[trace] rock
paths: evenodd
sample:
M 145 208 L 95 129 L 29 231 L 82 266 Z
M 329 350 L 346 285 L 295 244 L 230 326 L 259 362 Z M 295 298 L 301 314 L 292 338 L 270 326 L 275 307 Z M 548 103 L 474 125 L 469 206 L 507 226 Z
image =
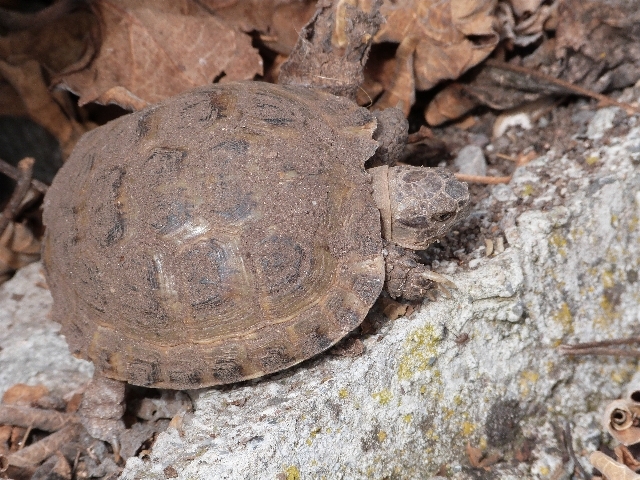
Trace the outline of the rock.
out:
M 454 161 L 454 165 L 458 168 L 459 172 L 464 174 L 486 176 L 487 164 L 482 148 L 476 145 L 467 145 L 461 149 Z
M 43 384 L 56 394 L 63 395 L 87 382 L 93 373 L 93 367 L 90 363 L 76 359 L 70 355 L 64 338 L 59 335 L 60 325 L 51 321 L 48 317 L 52 304 L 52 300 L 45 282 L 40 263 L 35 263 L 19 270 L 13 278 L 0 286 L 0 396 L 11 386 L 18 382 L 33 385 Z
M 446 463 L 454 480 L 478 477 L 506 479 L 566 477 L 574 469 L 556 428 L 569 421 L 578 461 L 590 472 L 587 456 L 602 442 L 601 411 L 610 400 L 618 397 L 637 368 L 635 360 L 601 357 L 570 358 L 560 355 L 556 348 L 560 343 L 632 336 L 638 322 L 640 235 L 640 176 L 629 153 L 640 140 L 639 128 L 597 150 L 602 161 L 589 168 L 574 159 L 549 152 L 517 170 L 509 188 L 522 201 L 509 206 L 503 225 L 508 248 L 500 255 L 478 258 L 477 269 L 448 268 L 447 272 L 458 287 L 450 297 L 427 303 L 410 317 L 386 322 L 377 332 L 361 337 L 367 350 L 357 358 L 323 355 L 269 378 L 228 387 L 192 391 L 196 411 L 173 420 L 172 426 L 158 437 L 150 456 L 129 458 L 121 479 L 163 479 L 168 471 L 172 478 L 327 478 L 362 479 L 374 477 L 430 478 Z M 43 367 L 52 367 L 58 382 L 68 382 L 60 376 L 60 363 L 69 362 L 67 371 L 78 372 L 77 365 L 58 356 L 67 349 L 60 338 L 50 339 L 49 355 L 58 359 L 32 369 L 41 373 L 20 374 L 26 360 L 24 348 L 7 354 L 8 345 L 29 341 L 23 332 L 43 322 L 51 301 L 35 287 L 35 277 L 25 284 L 25 277 L 37 274 L 38 265 L 25 268 L 0 290 L 0 313 L 12 309 L 13 332 L 19 332 L 16 341 L 4 333 L 1 372 L 10 369 L 14 381 L 49 379 Z M 467 443 L 504 458 L 488 471 L 472 469 L 465 450 Z M 474 207 L 478 211 L 505 206 L 495 193 Z M 22 314 L 17 314 L 13 293 L 26 295 L 19 302 Z M 463 346 L 456 343 L 456 335 L 469 335 Z M 513 426 L 502 429 L 501 418 Z
M 594 140 L 602 138 L 607 131 L 614 127 L 614 119 L 616 115 L 621 110 L 617 107 L 600 108 L 591 119 L 588 124 L 586 134 L 589 139 Z

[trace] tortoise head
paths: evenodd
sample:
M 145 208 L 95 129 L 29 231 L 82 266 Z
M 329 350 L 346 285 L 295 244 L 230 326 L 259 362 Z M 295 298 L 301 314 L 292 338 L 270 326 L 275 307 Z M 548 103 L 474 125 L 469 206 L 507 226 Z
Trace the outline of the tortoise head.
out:
M 468 214 L 470 203 L 468 188 L 466 184 L 457 180 L 452 173 L 443 168 L 430 168 L 407 166 L 390 167 L 384 166 L 372 169 L 375 200 L 381 212 L 383 231 L 383 237 L 387 240 L 406 248 L 417 250 L 424 249 L 436 240 L 444 236 L 453 225 Z

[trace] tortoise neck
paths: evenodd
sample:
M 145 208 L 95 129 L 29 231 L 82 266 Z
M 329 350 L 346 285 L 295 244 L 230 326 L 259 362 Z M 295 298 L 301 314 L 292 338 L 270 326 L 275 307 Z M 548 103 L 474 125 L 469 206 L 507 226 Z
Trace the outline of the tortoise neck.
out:
M 372 177 L 373 195 L 375 203 L 380 212 L 382 231 L 382 236 L 386 241 L 391 241 L 391 209 L 389 193 L 388 172 L 389 168 L 386 164 L 382 166 L 376 167 L 367 170 Z

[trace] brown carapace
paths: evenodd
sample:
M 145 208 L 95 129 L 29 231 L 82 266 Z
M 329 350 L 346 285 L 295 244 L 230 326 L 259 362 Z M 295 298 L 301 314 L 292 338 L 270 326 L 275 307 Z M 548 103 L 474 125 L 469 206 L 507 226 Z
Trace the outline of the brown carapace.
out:
M 383 166 L 374 174 L 364 168 L 380 144 L 373 139 L 377 126 L 376 116 L 347 99 L 301 87 L 249 82 L 208 85 L 115 120 L 85 135 L 55 179 L 46 197 L 44 219 L 47 227 L 43 257 L 54 302 L 53 318 L 60 323 L 73 353 L 92 361 L 103 376 L 143 386 L 184 389 L 236 382 L 284 369 L 327 349 L 360 324 L 382 290 L 386 279 L 384 243 L 393 241 L 393 229 L 402 235 L 401 247 L 423 248 L 442 235 L 468 210 L 468 188 L 442 169 Z M 375 199 L 372 178 L 382 174 L 390 182 Z M 415 191 L 423 197 L 412 202 Z

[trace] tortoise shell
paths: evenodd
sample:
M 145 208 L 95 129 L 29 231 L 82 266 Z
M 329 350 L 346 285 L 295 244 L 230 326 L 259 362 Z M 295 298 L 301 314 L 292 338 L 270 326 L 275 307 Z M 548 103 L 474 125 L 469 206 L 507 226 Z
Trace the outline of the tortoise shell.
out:
M 380 216 L 371 194 L 371 180 L 363 165 L 378 147 L 372 136 L 377 122 L 371 113 L 346 99 L 306 88 L 251 82 L 208 85 L 106 124 L 84 135 L 47 192 L 44 215 L 46 230 L 43 259 L 54 303 L 53 314 L 75 355 L 93 361 L 99 374 L 138 385 L 182 389 L 230 383 L 261 376 L 289 367 L 327 349 L 359 325 L 383 288 L 384 278 Z

